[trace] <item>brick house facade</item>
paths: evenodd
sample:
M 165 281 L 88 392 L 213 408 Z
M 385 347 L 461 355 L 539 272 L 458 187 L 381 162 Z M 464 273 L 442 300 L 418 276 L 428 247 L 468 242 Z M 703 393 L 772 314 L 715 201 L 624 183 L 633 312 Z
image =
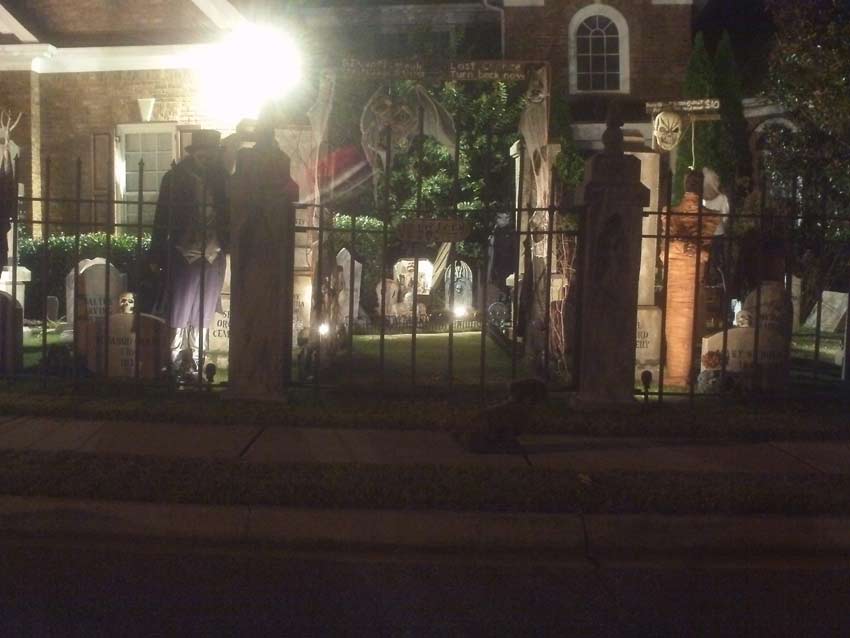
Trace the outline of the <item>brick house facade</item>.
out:
M 292 20 L 321 66 L 327 62 L 332 48 L 381 57 L 396 35 L 417 30 L 448 37 L 459 29 L 476 30 L 481 41 L 493 43 L 494 58 L 502 48 L 505 58 L 547 61 L 552 65 L 553 90 L 571 97 L 578 141 L 598 139 L 607 101 L 613 94 L 625 99 L 630 117 L 648 127 L 648 118 L 642 114 L 643 101 L 678 97 L 691 45 L 691 0 L 504 0 L 500 2 L 388 2 L 344 3 L 319 0 L 297 14 L 268 11 L 269 4 L 245 0 L 150 0 L 142 4 L 126 0 L 1 0 L 0 13 L 0 107 L 24 113 L 12 136 L 22 149 L 19 179 L 28 194 L 38 198 L 46 195 L 45 165 L 50 158 L 50 198 L 75 197 L 77 158 L 82 162 L 82 198 L 103 199 L 129 186 L 119 174 L 114 182 L 108 168 L 130 154 L 126 136 L 145 130 L 171 135 L 172 143 L 150 152 L 178 157 L 188 130 L 202 126 L 230 130 L 236 123 L 216 121 L 201 101 L 197 74 L 185 60 L 244 19 Z M 577 40 L 580 46 L 608 45 L 609 74 L 601 80 L 591 72 L 579 79 Z M 84 206 L 83 221 L 105 224 L 110 214 L 106 207 Z M 150 122 L 141 127 L 139 98 L 156 98 Z M 56 203 L 49 210 L 51 223 L 71 219 L 75 212 Z M 43 208 L 36 200 L 32 207 L 32 219 L 42 219 Z M 593 82 L 605 82 L 605 90 L 594 90 Z

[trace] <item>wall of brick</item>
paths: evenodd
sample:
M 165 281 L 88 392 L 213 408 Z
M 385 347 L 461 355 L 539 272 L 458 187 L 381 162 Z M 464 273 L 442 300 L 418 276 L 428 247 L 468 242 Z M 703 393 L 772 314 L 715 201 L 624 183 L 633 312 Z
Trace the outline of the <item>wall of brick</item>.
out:
M 65 74 L 45 74 L 41 76 L 41 151 L 43 162 L 50 158 L 51 166 L 50 197 L 73 197 L 76 189 L 76 159 L 82 159 L 82 198 L 90 198 L 92 191 L 92 133 L 97 132 L 112 132 L 118 124 L 137 123 L 141 121 L 136 100 L 141 97 L 155 97 L 156 101 L 151 121 L 175 122 L 181 125 L 220 126 L 205 113 L 200 103 L 197 77 L 193 72 L 178 70 L 145 71 Z M 52 207 L 51 218 L 73 219 L 76 213 L 69 205 Z M 83 210 L 83 219 L 89 218 L 90 210 Z
M 624 17 L 629 25 L 631 74 L 631 96 L 644 100 L 679 98 L 691 47 L 691 7 L 687 5 L 653 5 L 647 0 L 610 0 L 604 3 L 617 9 Z M 568 62 L 569 40 L 569 23 L 576 11 L 592 3 L 587 0 L 546 0 L 545 7 L 506 8 L 506 57 L 514 59 L 545 60 L 552 64 L 554 90 L 568 92 L 569 88 Z

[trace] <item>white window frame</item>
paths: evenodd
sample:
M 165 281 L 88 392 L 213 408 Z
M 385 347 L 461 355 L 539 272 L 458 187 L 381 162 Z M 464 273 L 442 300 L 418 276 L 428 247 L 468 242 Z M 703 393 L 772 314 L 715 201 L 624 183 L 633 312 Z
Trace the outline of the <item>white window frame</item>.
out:
M 116 128 L 116 136 L 118 140 L 115 165 L 115 177 L 118 190 L 116 200 L 125 200 L 127 195 L 126 184 L 126 135 L 131 134 L 153 134 L 170 133 L 172 141 L 172 161 L 177 161 L 179 156 L 178 141 L 178 122 L 150 122 L 146 123 L 120 124 Z M 116 212 L 116 223 L 127 224 L 129 219 L 125 205 L 118 205 Z M 134 230 L 127 228 L 121 228 L 118 234 L 134 232 Z
M 570 20 L 568 33 L 569 81 L 570 93 L 595 93 L 626 94 L 630 93 L 630 41 L 628 24 L 624 16 L 616 9 L 608 5 L 598 4 L 590 4 L 577 11 Z M 577 31 L 580 25 L 587 19 L 594 16 L 601 16 L 611 20 L 617 28 L 619 37 L 620 87 L 618 90 L 582 90 L 578 89 L 577 50 Z

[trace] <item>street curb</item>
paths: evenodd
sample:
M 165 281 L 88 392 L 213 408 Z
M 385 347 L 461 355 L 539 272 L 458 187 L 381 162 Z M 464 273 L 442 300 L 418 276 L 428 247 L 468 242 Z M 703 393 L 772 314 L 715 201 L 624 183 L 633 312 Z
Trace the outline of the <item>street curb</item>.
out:
M 533 552 L 554 552 L 600 560 L 649 555 L 672 556 L 739 555 L 850 555 L 850 518 L 834 517 L 599 515 L 382 510 L 323 510 L 246 506 L 220 506 L 0 496 L 0 533 L 32 535 L 110 536 L 153 539 L 162 538 L 213 542 L 266 543 L 294 546 L 355 547 L 391 547 L 404 549 Z
M 532 550 L 546 548 L 585 555 L 585 542 L 581 516 L 575 515 L 511 514 L 464 512 L 386 510 L 322 510 L 249 506 L 219 506 L 0 496 L 0 532 L 34 535 L 95 535 L 172 539 L 330 546 L 387 546 L 426 549 Z

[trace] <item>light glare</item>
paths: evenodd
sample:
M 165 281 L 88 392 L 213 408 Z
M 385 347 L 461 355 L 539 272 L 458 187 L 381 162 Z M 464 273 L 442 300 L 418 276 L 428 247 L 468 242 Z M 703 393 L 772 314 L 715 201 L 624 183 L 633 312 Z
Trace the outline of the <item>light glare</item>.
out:
M 327 323 L 323 323 L 319 326 L 318 331 L 321 336 L 324 336 L 328 334 L 330 329 L 328 324 Z
M 271 26 L 248 23 L 230 33 L 224 40 L 210 48 L 201 61 L 200 70 L 203 97 L 205 109 L 211 116 L 225 124 L 233 125 L 245 118 L 256 119 L 265 105 L 269 102 L 284 97 L 301 79 L 301 55 L 293 39 L 287 34 Z

